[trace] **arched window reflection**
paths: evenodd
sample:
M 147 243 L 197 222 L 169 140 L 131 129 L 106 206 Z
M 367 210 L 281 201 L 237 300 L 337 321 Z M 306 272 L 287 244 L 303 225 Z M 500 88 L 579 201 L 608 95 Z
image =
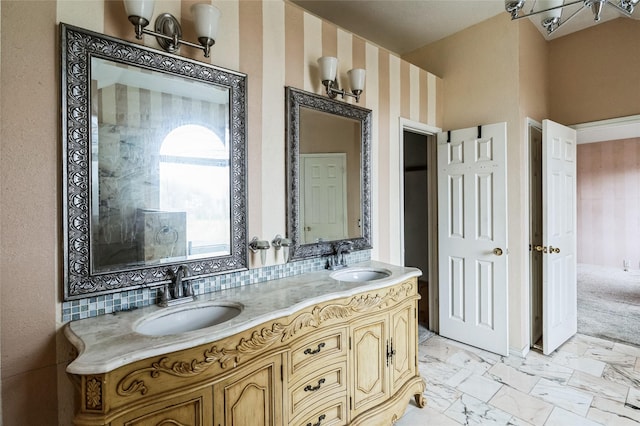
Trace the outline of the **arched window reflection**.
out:
M 187 221 L 186 228 L 188 255 L 196 255 L 201 253 L 216 254 L 230 253 L 230 222 L 229 163 L 228 148 L 217 134 L 204 126 L 189 124 L 175 128 L 163 140 L 160 150 L 159 172 L 160 178 L 160 210 L 186 212 Z

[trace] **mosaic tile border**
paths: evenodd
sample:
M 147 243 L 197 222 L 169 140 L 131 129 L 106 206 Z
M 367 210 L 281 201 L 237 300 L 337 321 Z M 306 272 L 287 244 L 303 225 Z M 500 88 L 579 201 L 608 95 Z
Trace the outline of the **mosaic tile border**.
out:
M 279 279 L 324 269 L 326 258 L 313 258 L 289 263 L 268 266 L 235 273 L 217 275 L 193 280 L 193 288 L 196 295 L 205 294 L 227 289 Z M 153 304 L 157 302 L 159 288 L 145 288 L 63 302 L 62 307 L 62 323 L 88 318 L 120 311 L 133 309 Z M 348 264 L 370 260 L 371 250 L 361 250 L 345 255 Z

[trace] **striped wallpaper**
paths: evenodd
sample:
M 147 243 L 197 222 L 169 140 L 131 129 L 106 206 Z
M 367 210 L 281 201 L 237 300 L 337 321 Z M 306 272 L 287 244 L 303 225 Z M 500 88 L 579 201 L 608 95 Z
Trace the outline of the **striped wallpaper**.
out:
M 291 86 L 316 93 L 322 93 L 316 59 L 324 55 L 338 56 L 339 62 L 339 78 L 341 87 L 348 87 L 346 72 L 349 68 L 360 67 L 367 69 L 366 86 L 359 104 L 373 111 L 372 142 L 373 259 L 398 263 L 401 259 L 398 237 L 400 217 L 400 138 L 399 117 L 437 127 L 442 124 L 441 101 L 442 86 L 439 78 L 401 59 L 396 55 L 315 16 L 284 0 L 241 1 L 227 0 L 212 0 L 222 13 L 219 34 L 210 59 L 213 64 L 248 74 L 248 96 L 249 238 L 256 236 L 270 240 L 277 234 L 286 234 L 285 147 L 284 86 Z M 57 0 L 57 16 L 59 21 L 133 41 L 133 28 L 126 18 L 122 2 L 99 0 L 83 1 Z M 195 0 L 166 0 L 156 2 L 156 13 L 171 12 L 182 22 L 184 39 L 195 40 L 189 9 Z M 179 54 L 204 61 L 200 51 L 184 47 Z M 145 35 L 144 44 L 155 46 L 155 40 Z M 350 98 L 345 102 L 355 102 Z

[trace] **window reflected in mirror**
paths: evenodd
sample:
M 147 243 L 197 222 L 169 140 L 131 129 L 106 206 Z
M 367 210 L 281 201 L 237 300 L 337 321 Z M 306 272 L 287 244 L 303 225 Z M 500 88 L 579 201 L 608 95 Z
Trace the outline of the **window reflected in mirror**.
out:
M 64 299 L 69 300 L 126 290 L 159 286 L 171 280 L 179 266 L 184 267 L 191 279 L 244 270 L 248 268 L 246 216 L 246 74 L 165 53 L 148 47 L 61 23 L 63 181 Z
M 153 71 L 141 72 L 138 68 L 125 66 L 98 58 L 92 58 L 92 136 L 94 183 L 91 198 L 93 229 L 92 241 L 93 273 L 152 263 L 171 263 L 200 257 L 230 254 L 229 136 L 228 89 Z

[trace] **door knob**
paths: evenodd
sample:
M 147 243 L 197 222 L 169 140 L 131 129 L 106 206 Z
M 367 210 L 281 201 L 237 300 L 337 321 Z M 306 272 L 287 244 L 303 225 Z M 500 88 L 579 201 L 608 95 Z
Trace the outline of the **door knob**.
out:
M 542 252 L 546 253 L 547 251 L 547 250 L 546 246 L 537 245 L 533 248 L 538 252 Z
M 503 254 L 503 250 L 500 248 L 494 248 L 493 250 L 493 254 L 495 254 L 497 256 L 501 256 Z
M 549 248 L 549 252 L 552 253 L 560 253 L 560 248 L 555 247 L 555 248 L 551 246 Z

